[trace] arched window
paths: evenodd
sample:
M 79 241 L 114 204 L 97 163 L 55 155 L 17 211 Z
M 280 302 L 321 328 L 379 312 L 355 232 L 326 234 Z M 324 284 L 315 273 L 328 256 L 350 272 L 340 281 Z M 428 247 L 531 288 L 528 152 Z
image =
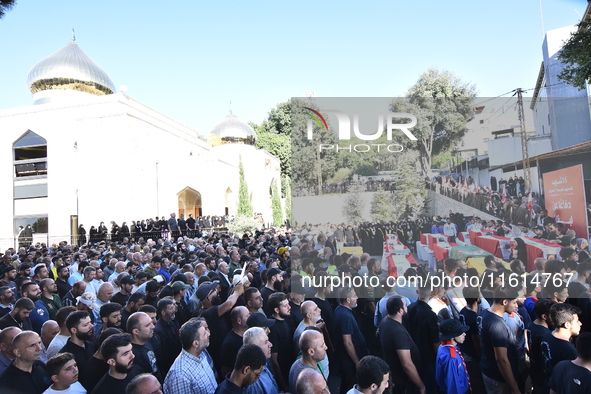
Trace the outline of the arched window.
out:
M 13 144 L 13 154 L 15 173 L 15 178 L 28 177 L 46 177 L 47 173 L 47 142 L 44 138 L 29 130 Z

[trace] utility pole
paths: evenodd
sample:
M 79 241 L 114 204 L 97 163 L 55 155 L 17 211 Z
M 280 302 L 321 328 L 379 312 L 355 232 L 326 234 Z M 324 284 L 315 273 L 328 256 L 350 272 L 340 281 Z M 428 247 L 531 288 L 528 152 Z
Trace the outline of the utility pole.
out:
M 523 172 L 524 172 L 525 189 L 531 193 L 532 190 L 531 173 L 528 145 L 528 141 L 526 132 L 524 111 L 522 95 L 523 91 L 520 87 L 516 91 L 518 102 L 518 114 L 520 123 L 521 133 L 522 161 Z

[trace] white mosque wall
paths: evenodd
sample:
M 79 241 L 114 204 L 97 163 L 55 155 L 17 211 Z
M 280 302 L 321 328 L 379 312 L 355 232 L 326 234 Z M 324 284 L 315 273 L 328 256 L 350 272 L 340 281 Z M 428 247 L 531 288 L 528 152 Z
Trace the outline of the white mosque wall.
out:
M 198 138 L 195 131 L 120 93 L 74 104 L 53 103 L 0 111 L 0 180 L 8 192 L 0 193 L 0 239 L 12 238 L 14 234 L 13 213 L 28 215 L 46 213 L 49 219 L 49 231 L 50 235 L 70 235 L 70 216 L 76 214 L 87 230 L 103 221 L 109 226 L 109 221 L 114 220 L 119 224 L 159 216 L 165 216 L 178 211 L 178 194 L 188 187 L 201 193 L 203 215 L 223 215 L 227 206 L 231 216 L 236 213 L 239 180 L 238 169 L 238 156 L 242 156 L 247 183 L 252 194 L 255 212 L 261 212 L 268 223 L 272 217 L 270 187 L 273 178 L 280 182 L 279 160 L 265 151 L 246 145 L 229 144 L 210 149 L 206 143 Z M 13 201 L 13 161 L 12 144 L 30 129 L 47 140 L 48 164 L 48 197 Z

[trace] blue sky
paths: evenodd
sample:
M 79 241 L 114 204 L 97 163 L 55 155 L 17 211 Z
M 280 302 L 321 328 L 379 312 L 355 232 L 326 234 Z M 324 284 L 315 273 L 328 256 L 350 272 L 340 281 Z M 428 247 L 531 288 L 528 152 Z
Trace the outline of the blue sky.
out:
M 261 122 L 276 104 L 311 91 L 320 97 L 394 97 L 403 95 L 424 71 L 431 67 L 450 70 L 465 81 L 476 85 L 480 96 L 496 96 L 516 88 L 534 88 L 542 56 L 541 49 L 543 34 L 539 0 L 482 2 L 468 1 L 372 1 L 363 3 L 345 1 L 301 2 L 224 1 L 210 2 L 181 0 L 169 2 L 141 1 L 20 1 L 0 22 L 0 109 L 31 105 L 32 99 L 26 87 L 27 72 L 37 62 L 70 42 L 72 26 L 76 29 L 76 43 L 109 74 L 116 86 L 125 85 L 129 96 L 206 135 L 213 126 L 227 115 L 230 99 L 234 114 L 246 121 Z M 545 31 L 577 23 L 588 3 L 584 0 L 542 0 Z

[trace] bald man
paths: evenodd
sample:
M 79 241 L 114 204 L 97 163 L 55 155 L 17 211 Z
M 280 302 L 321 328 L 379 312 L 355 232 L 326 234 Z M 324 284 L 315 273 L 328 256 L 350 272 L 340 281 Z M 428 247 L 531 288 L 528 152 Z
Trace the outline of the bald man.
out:
M 42 350 L 42 344 L 40 336 L 36 333 L 32 331 L 23 331 L 14 337 L 13 343 L 15 359 L 0 377 L 0 392 L 5 393 L 17 393 L 40 394 L 44 392 L 50 385 L 51 381 L 50 377 L 46 371 L 44 363 L 38 360 Z
M 42 350 L 39 360 L 43 362 L 43 363 L 47 363 L 48 358 L 47 350 L 50 344 L 54 337 L 58 335 L 60 331 L 60 328 L 57 322 L 53 320 L 47 320 L 42 326 L 41 330 Z
M 13 351 L 13 340 L 15 336 L 21 333 L 21 329 L 17 327 L 8 327 L 0 331 L 0 374 L 5 371 L 15 358 Z
M 300 394 L 330 394 L 330 391 L 326 382 L 322 374 L 312 369 L 304 369 L 299 375 L 296 382 L 296 391 L 293 393 Z
M 296 393 L 296 382 L 299 375 L 304 369 L 312 369 L 321 373 L 323 377 L 328 376 L 328 371 L 323 370 L 320 362 L 326 358 L 326 353 L 327 347 L 325 343 L 323 334 L 315 329 L 308 329 L 301 334 L 299 341 L 299 346 L 302 358 L 295 361 L 290 368 L 289 377 L 289 386 L 292 393 Z
M 157 378 L 152 375 L 148 373 L 146 373 L 135 376 L 126 387 L 126 394 L 163 394 L 162 387 L 160 383 Z

